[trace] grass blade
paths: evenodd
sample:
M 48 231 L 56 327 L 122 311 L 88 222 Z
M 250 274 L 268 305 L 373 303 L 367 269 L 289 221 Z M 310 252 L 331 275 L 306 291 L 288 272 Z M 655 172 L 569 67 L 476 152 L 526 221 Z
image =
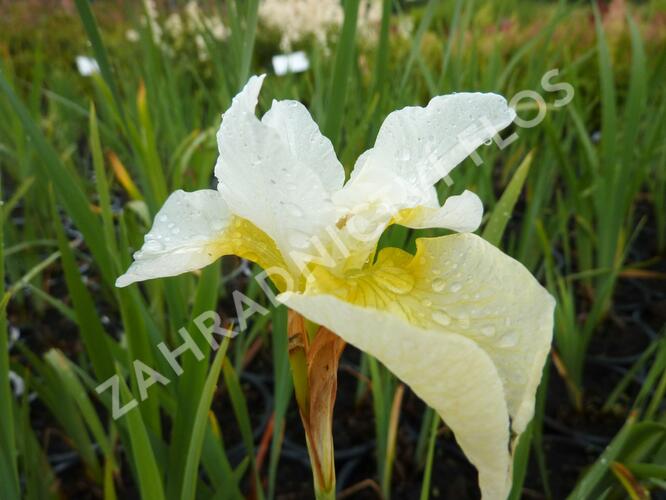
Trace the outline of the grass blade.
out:
M 136 479 L 141 494 L 141 498 L 155 500 L 164 500 L 163 480 L 149 436 L 140 411 L 135 408 L 127 413 L 124 417 L 126 420 L 126 427 L 129 433 L 131 444 L 131 449 L 134 465 L 136 469 Z M 122 376 L 118 375 L 122 397 L 125 401 L 121 405 L 132 399 L 132 395 Z
M 430 493 L 430 488 L 432 473 L 432 466 L 434 458 L 434 454 L 436 441 L 440 419 L 438 415 L 434 413 L 431 425 L 428 444 L 428 449 L 423 479 L 421 489 L 420 500 L 428 500 Z
M 9 378 L 9 343 L 5 307 L 0 307 L 0 498 L 19 498 L 19 487 L 16 457 L 16 447 L 13 408 L 14 404 Z M 4 294 L 5 279 L 4 274 L 4 217 L 0 217 L 0 297 Z M 0 175 L 0 204 L 2 200 L 2 179 Z
M 496 246 L 499 246 L 507 224 L 513 212 L 514 207 L 520 195 L 532 162 L 534 153 L 532 150 L 524 159 L 514 174 L 510 182 L 495 207 L 483 232 L 483 238 Z
M 354 59 L 356 30 L 359 6 L 359 0 L 345 0 L 344 5 L 344 20 L 336 52 L 333 75 L 329 95 L 329 102 L 323 132 L 331 141 L 335 145 L 339 144 L 340 135 L 345 107 L 347 90 L 349 86 L 349 79 Z
M 17 96 L 5 76 L 4 70 L 0 64 L 0 90 L 6 97 L 22 124 L 31 141 L 34 149 L 41 161 L 34 162 L 41 178 L 48 179 L 52 181 L 59 200 L 72 218 L 84 237 L 104 278 L 109 284 L 113 284 L 115 280 L 112 264 L 105 241 L 99 230 L 99 224 L 97 218 L 92 212 L 87 197 L 73 173 L 63 165 L 58 155 L 51 144 L 46 139 L 30 115 L 27 109 Z
M 96 376 L 101 381 L 111 377 L 115 371 L 108 345 L 109 339 L 106 334 L 97 313 L 94 301 L 83 283 L 72 251 L 66 238 L 53 197 L 51 192 L 51 204 L 53 224 L 57 237 L 60 250 L 61 261 L 68 290 L 74 305 L 77 323 Z
M 229 337 L 226 337 L 220 347 L 213 362 L 200 397 L 192 427 L 192 435 L 186 451 L 184 449 L 186 455 L 184 476 L 180 498 L 183 500 L 189 500 L 195 496 L 197 475 L 198 471 L 205 433 L 208 423 L 208 414 L 223 362 L 229 343 Z
M 94 55 L 99 65 L 100 71 L 104 80 L 111 91 L 118 113 L 124 122 L 124 111 L 119 90 L 114 77 L 108 57 L 107 52 L 99 32 L 95 18 L 90 6 L 89 0 L 74 0 L 83 25 L 93 49 Z

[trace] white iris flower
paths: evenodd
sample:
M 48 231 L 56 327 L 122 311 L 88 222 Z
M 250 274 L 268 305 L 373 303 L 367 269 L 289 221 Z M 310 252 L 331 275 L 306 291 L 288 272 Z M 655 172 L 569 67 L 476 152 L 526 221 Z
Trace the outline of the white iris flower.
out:
M 214 171 L 219 182 L 217 190 L 176 191 L 166 200 L 128 271 L 117 280 L 117 286 L 126 286 L 137 281 L 175 275 L 201 268 L 231 253 L 250 260 L 269 270 L 282 303 L 378 359 L 439 413 L 478 472 L 483 498 L 504 499 L 510 490 L 512 458 L 518 438 L 533 416 L 535 394 L 552 338 L 554 300 L 521 264 L 471 232 L 479 227 L 483 210 L 479 198 L 471 192 L 449 197 L 440 207 L 434 185 L 475 149 L 513 121 L 515 114 L 501 95 L 478 93 L 463 93 L 434 97 L 426 107 L 408 107 L 389 114 L 381 128 L 374 146 L 359 157 L 348 183 L 330 141 L 324 137 L 304 106 L 297 101 L 273 101 L 271 109 L 259 120 L 254 113 L 263 79 L 253 76 L 225 114 L 218 133 L 219 157 Z M 377 240 L 390 223 L 415 228 L 448 228 L 460 234 L 417 240 L 416 255 L 391 247 L 376 253 Z

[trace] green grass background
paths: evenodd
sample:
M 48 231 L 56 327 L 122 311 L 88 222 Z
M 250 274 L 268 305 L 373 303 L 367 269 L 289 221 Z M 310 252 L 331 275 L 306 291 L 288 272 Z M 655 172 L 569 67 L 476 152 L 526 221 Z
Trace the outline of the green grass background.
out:
M 149 398 L 123 420 L 111 421 L 109 398 L 93 391 L 99 382 L 116 373 L 127 381 L 123 395 L 138 397 L 130 361 L 138 359 L 171 374 L 156 346 L 162 341 L 178 346 L 177 330 L 207 309 L 228 307 L 233 287 L 241 283 L 250 297 L 267 304 L 258 287 L 238 273 L 239 262 L 230 256 L 195 275 L 153 281 L 123 290 L 113 287 L 169 191 L 209 187 L 216 155 L 215 133 L 221 114 L 251 73 L 269 72 L 259 104 L 265 111 L 273 98 L 301 99 L 334 145 L 348 173 L 356 157 L 371 145 L 384 116 L 397 107 L 426 103 L 430 96 L 465 90 L 494 91 L 510 97 L 524 89 L 541 92 L 547 104 L 546 117 L 538 127 L 515 130 L 520 138 L 502 152 L 496 147 L 481 148 L 482 166 L 468 160 L 453 172 L 453 186 L 439 185 L 442 196 L 469 188 L 481 196 L 487 212 L 481 234 L 529 267 L 557 299 L 554 354 L 539 391 L 536 416 L 517 452 L 512 497 L 520 499 L 526 472 L 539 476 L 540 496 L 551 499 L 551 476 L 543 438 L 551 377 L 564 380 L 570 407 L 581 414 L 609 413 L 625 422 L 600 456 L 582 471 L 570 498 L 641 498 L 666 487 L 666 344 L 660 324 L 600 400 L 589 398 L 589 346 L 612 338 L 622 282 L 634 279 L 663 292 L 666 209 L 666 5 L 663 0 L 600 5 L 583 2 L 483 1 L 382 2 L 383 15 L 372 40 L 360 40 L 355 25 L 360 0 L 345 0 L 345 21 L 325 45 L 303 40 L 312 65 L 306 73 L 279 77 L 271 74 L 270 56 L 277 51 L 275 34 L 261 27 L 257 0 L 207 3 L 204 9 L 222 17 L 231 34 L 223 41 L 201 28 L 207 61 L 196 58 L 191 43 L 167 53 L 157 43 L 140 4 L 77 0 L 71 10 L 36 8 L 41 2 L 0 2 L 0 195 L 0 284 L 4 287 L 0 309 L 0 498 L 59 498 L 68 492 L 49 460 L 44 418 L 81 461 L 86 483 L 97 498 L 115 499 L 122 476 L 146 499 L 274 497 L 286 412 L 293 393 L 286 352 L 286 311 L 275 308 L 217 356 L 204 348 L 209 363 L 184 358 L 185 373 L 167 387 L 152 386 Z M 374 480 L 387 499 L 394 489 L 395 421 L 400 415 L 391 409 L 400 385 L 382 366 L 364 356 L 359 369 L 370 381 L 377 453 Z M 261 464 L 241 379 L 246 358 L 258 348 L 269 351 L 274 377 L 273 426 Z M 429 409 L 424 415 L 413 460 L 420 466 L 422 499 L 431 495 L 431 471 L 441 423 Z M 214 407 L 219 385 L 227 392 L 246 454 L 240 462 L 230 462 Z M 554 105 L 563 94 L 544 92 L 539 81 L 551 68 L 560 70 L 554 81 L 572 84 L 576 96 L 564 107 Z M 101 73 L 87 79 L 77 74 L 72 58 L 80 53 L 96 57 Z M 396 226 L 383 237 L 382 244 L 412 248 L 415 233 Z M 33 325 L 33 336 L 12 342 L 10 323 Z M 26 391 L 15 398 L 8 379 L 10 371 L 24 378 Z M 413 25 L 408 38 L 395 35 L 400 17 Z M 538 111 L 530 100 L 518 112 L 527 119 Z M 137 43 L 126 40 L 125 31 L 131 28 L 140 34 Z M 359 397 L 369 388 L 361 377 L 356 388 Z

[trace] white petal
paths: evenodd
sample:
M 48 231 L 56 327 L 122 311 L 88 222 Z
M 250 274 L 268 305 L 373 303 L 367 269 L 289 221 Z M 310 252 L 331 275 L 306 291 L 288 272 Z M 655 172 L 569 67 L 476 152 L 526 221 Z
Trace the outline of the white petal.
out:
M 140 250 L 134 254 L 134 261 L 126 272 L 116 280 L 116 286 L 123 287 L 135 282 L 160 277 L 173 276 L 201 268 L 213 262 L 223 254 L 217 243 L 230 221 L 230 213 L 220 194 L 214 190 L 202 190 L 191 192 L 179 190 L 170 195 L 156 216 L 151 229 L 146 235 L 144 244 Z
M 438 412 L 453 431 L 458 442 L 468 458 L 478 469 L 480 486 L 484 499 L 504 500 L 509 492 L 511 480 L 511 462 L 508 448 L 509 438 L 509 420 L 502 387 L 497 371 L 487 354 L 472 341 L 456 334 L 422 329 L 409 324 L 397 316 L 380 310 L 356 306 L 328 295 L 303 295 L 284 293 L 278 299 L 314 322 L 325 326 L 351 344 L 375 357 L 413 389 L 415 393 Z
M 300 102 L 292 100 L 274 100 L 270 109 L 262 118 L 262 122 L 275 130 L 283 143 L 287 145 L 294 159 L 305 167 L 311 168 L 320 178 L 325 188 L 330 192 L 338 191 L 344 183 L 344 170 L 337 158 L 332 144 L 329 139 L 322 135 L 317 124 L 313 120 L 308 110 Z
M 400 213 L 396 219 L 397 223 L 414 229 L 439 228 L 444 228 L 459 232 L 472 232 L 479 228 L 483 214 L 483 204 L 477 195 L 469 191 L 465 190 L 462 194 L 448 197 L 442 207 L 436 208 L 422 206 L 406 210 L 404 214 Z
M 394 171 L 414 185 L 425 188 L 432 185 L 443 177 L 484 142 L 492 138 L 496 133 L 510 124 L 516 116 L 502 96 L 490 93 L 458 93 L 433 98 L 426 107 L 407 107 L 389 114 L 380 129 L 375 144 L 365 162 L 364 170 L 377 169 Z
M 215 170 L 219 183 L 218 188 L 232 212 L 252 222 L 274 240 L 283 255 L 288 256 L 293 249 L 304 250 L 312 246 L 311 237 L 320 234 L 324 228 L 335 223 L 336 213 L 330 200 L 332 191 L 342 184 L 342 168 L 338 174 L 335 170 L 339 166 L 329 142 L 318 133 L 316 125 L 307 116 L 307 111 L 299 105 L 275 103 L 275 109 L 268 113 L 264 123 L 255 116 L 254 110 L 263 77 L 252 77 L 241 93 L 234 98 L 232 105 L 225 114 L 217 136 L 220 155 Z

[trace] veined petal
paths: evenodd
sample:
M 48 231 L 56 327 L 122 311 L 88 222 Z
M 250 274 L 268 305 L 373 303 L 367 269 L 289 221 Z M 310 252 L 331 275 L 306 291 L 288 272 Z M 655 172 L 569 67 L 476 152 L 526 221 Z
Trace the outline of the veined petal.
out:
M 459 334 L 476 343 L 492 360 L 501 378 L 514 433 L 521 434 L 533 416 L 535 394 L 552 338 L 554 300 L 524 266 L 474 234 L 457 234 L 436 238 L 417 239 L 417 250 L 414 256 L 394 247 L 381 250 L 374 266 L 343 277 L 335 276 L 322 268 L 315 270 L 315 278 L 306 292 L 316 294 L 329 293 L 356 304 L 391 312 L 420 327 Z
M 274 242 L 260 230 L 248 221 L 232 215 L 218 191 L 207 189 L 191 192 L 179 190 L 171 194 L 155 217 L 152 228 L 146 235 L 142 248 L 134 254 L 134 261 L 126 272 L 116 280 L 116 286 L 123 287 L 136 282 L 154 278 L 172 276 L 199 269 L 213 262 L 223 255 L 234 254 L 257 263 L 266 269 L 273 267 L 286 268 L 284 261 Z M 285 289 L 286 284 L 283 276 L 272 276 L 278 288 Z
M 224 115 L 218 134 L 219 155 L 215 170 L 219 182 L 218 189 L 233 213 L 250 221 L 272 238 L 287 260 L 292 250 L 306 250 L 312 246 L 312 237 L 319 235 L 325 227 L 333 225 L 336 220 L 336 213 L 331 201 L 331 192 L 341 186 L 343 173 L 330 144 L 321 134 L 305 109 L 300 104 L 276 102 L 261 122 L 254 114 L 257 98 L 264 77 L 252 77 Z M 293 261 L 290 268 L 296 270 Z
M 391 170 L 415 186 L 422 188 L 431 186 L 445 176 L 484 142 L 490 139 L 514 120 L 515 114 L 502 96 L 490 93 L 458 93 L 433 98 L 426 107 L 407 107 L 389 114 L 380 129 L 374 147 L 364 158 L 363 169 L 354 179 L 359 179 L 372 169 Z
M 471 340 L 454 333 L 419 328 L 388 312 L 352 304 L 329 295 L 304 295 L 287 293 L 277 296 L 279 300 L 309 319 L 328 328 L 349 343 L 375 357 L 412 388 L 415 393 L 437 411 L 454 433 L 458 442 L 468 458 L 478 469 L 480 486 L 484 499 L 504 500 L 510 490 L 511 476 L 511 459 L 508 448 L 509 436 L 509 419 L 501 382 L 494 364 L 486 353 Z
M 444 228 L 459 232 L 472 232 L 479 228 L 483 214 L 483 204 L 477 195 L 469 191 L 465 190 L 462 194 L 448 197 L 443 206 L 436 208 L 423 205 L 410 209 L 405 209 L 399 212 L 395 218 L 396 223 L 415 229 L 438 228 Z

